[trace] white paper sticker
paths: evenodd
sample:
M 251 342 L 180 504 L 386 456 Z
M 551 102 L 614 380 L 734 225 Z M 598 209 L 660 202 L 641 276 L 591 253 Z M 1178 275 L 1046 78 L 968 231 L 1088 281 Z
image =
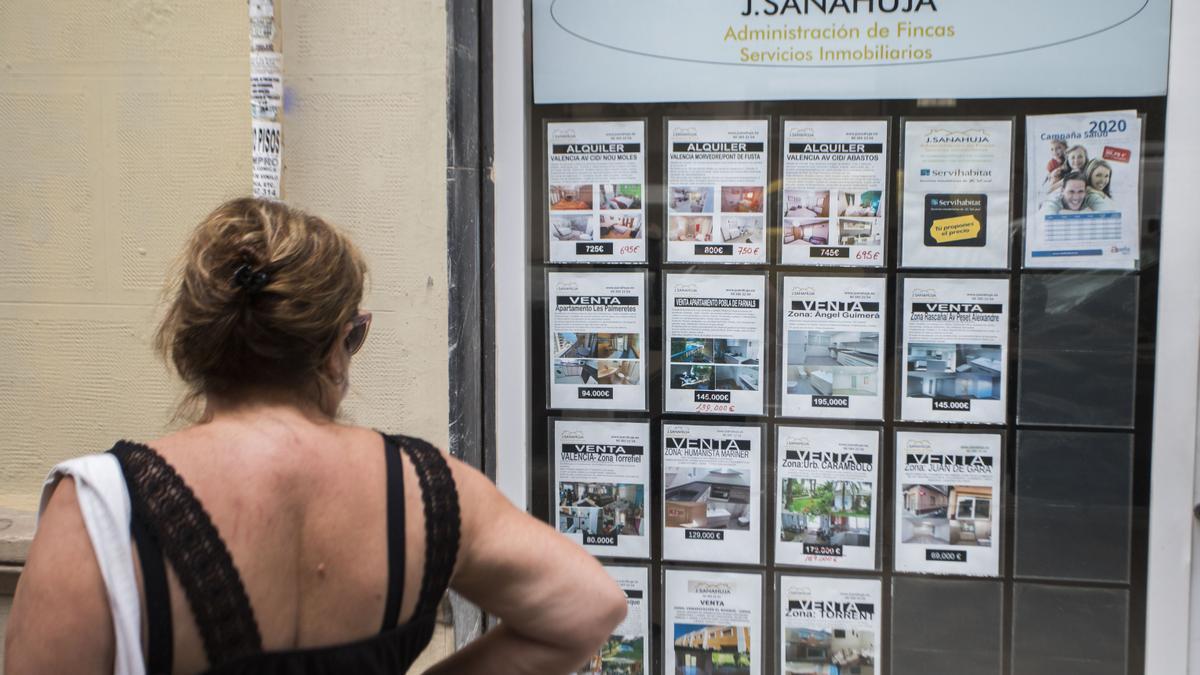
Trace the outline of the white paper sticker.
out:
M 895 571 L 996 577 L 999 571 L 999 553 L 1001 534 L 998 516 L 1002 511 L 1000 481 L 1002 448 L 1001 435 L 898 431 L 896 435 Z
M 613 631 L 609 639 L 578 673 L 578 675 L 611 675 L 619 673 L 640 674 L 650 673 L 650 654 L 648 650 L 648 642 L 650 619 L 650 587 L 647 567 L 604 566 L 605 570 L 623 590 L 626 596 L 627 613 L 624 619 Z
M 861 675 L 874 675 L 881 671 L 880 650 L 882 603 L 882 586 L 880 580 L 840 578 L 788 576 L 780 576 L 779 654 L 781 667 L 778 672 L 823 675 L 850 673 Z
M 270 51 L 274 50 L 275 25 L 274 4 L 273 0 L 249 0 L 248 5 L 250 43 L 252 51 Z
M 1026 123 L 1026 205 L 1025 266 L 1043 268 L 1074 268 L 1137 269 L 1139 263 L 1142 125 L 1136 110 L 1027 117 Z
M 762 429 L 757 426 L 729 426 L 663 423 L 663 559 L 756 564 L 760 561 L 760 536 L 763 526 L 760 510 Z
M 784 122 L 781 248 L 781 264 L 880 267 L 885 264 L 884 251 L 887 238 L 885 228 L 888 199 L 892 196 L 887 191 L 888 159 L 888 124 L 887 120 L 839 121 L 811 121 L 789 120 Z
M 646 262 L 645 185 L 645 123 L 639 119 L 634 121 L 547 123 L 547 211 L 550 262 Z
M 783 278 L 782 321 L 782 338 L 781 416 L 852 419 L 883 419 L 883 387 L 881 345 L 885 343 L 886 279 L 882 277 L 810 277 L 788 276 Z
M 1010 229 L 1012 120 L 907 120 L 904 125 L 903 198 L 901 267 L 1006 269 L 1008 264 Z
M 250 65 L 251 111 L 253 117 L 271 120 L 276 120 L 283 103 L 282 66 L 282 55 L 275 51 L 250 52 Z
M 595 556 L 648 558 L 650 554 L 646 498 L 649 492 L 650 454 L 649 422 L 576 421 L 554 420 L 553 447 L 555 462 L 555 494 L 558 529 Z
M 715 414 L 760 415 L 764 413 L 764 396 L 765 276 L 758 274 L 667 274 L 665 318 L 666 349 L 664 355 L 666 376 L 664 411 Z
M 878 505 L 876 500 L 880 433 L 876 430 L 795 427 L 778 426 L 776 447 L 776 516 L 775 561 L 782 564 L 848 569 L 874 569 Z
M 552 272 L 547 275 L 549 331 L 550 408 L 562 409 L 644 410 L 646 406 L 644 360 L 645 334 L 645 277 L 643 273 L 578 273 Z
M 252 168 L 253 196 L 261 198 L 280 199 L 282 133 L 281 123 L 260 119 L 252 119 Z
M 736 263 L 765 263 L 767 164 L 768 120 L 676 120 L 668 120 L 667 177 L 665 234 L 667 262 Z
M 903 339 L 900 420 L 1000 424 L 1005 422 L 1007 391 L 1007 359 L 1009 284 L 1008 279 L 952 279 L 907 277 L 903 281 Z
M 703 570 L 666 569 L 664 573 L 665 624 L 664 629 L 664 673 L 725 673 L 740 675 L 760 675 L 763 671 L 762 577 L 758 574 L 726 573 Z

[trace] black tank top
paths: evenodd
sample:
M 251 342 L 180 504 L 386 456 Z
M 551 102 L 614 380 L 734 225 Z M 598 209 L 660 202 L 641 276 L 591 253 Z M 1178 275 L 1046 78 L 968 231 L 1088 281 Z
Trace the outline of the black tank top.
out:
M 199 630 L 210 667 L 208 675 L 340 675 L 350 673 L 366 675 L 404 673 L 432 639 L 438 604 L 448 585 L 458 552 L 460 519 L 457 490 L 444 458 L 438 450 L 420 439 L 385 435 L 389 580 L 380 633 L 355 642 L 330 646 L 263 652 L 258 626 L 237 569 L 210 517 L 182 479 L 164 459 L 148 446 L 121 440 L 111 450 L 120 463 L 129 490 L 132 510 L 131 531 L 142 567 L 148 630 L 147 674 L 170 675 L 173 661 L 173 633 L 164 559 L 169 560 L 180 581 Z M 398 627 L 405 571 L 405 525 L 402 450 L 408 455 L 418 475 L 426 524 L 426 558 L 418 602 L 412 619 Z

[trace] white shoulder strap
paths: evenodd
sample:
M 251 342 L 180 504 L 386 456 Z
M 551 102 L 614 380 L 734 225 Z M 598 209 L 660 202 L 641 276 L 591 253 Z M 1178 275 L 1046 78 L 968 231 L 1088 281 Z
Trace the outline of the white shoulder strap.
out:
M 129 495 L 119 463 L 115 456 L 106 453 L 81 457 L 63 462 L 52 469 L 43 486 L 39 515 L 43 512 L 58 481 L 64 476 L 71 476 L 75 481 L 81 513 L 105 583 L 115 630 L 115 654 L 114 675 L 145 675 L 145 660 L 142 652 L 139 591 L 134 571 L 130 530 L 131 509 Z

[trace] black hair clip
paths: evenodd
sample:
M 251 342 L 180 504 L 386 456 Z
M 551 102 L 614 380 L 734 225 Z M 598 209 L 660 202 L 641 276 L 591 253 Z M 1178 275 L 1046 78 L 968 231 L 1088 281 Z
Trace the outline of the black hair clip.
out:
M 234 273 L 234 283 L 250 294 L 257 294 L 270 280 L 270 276 L 266 271 L 262 270 L 255 271 L 249 264 L 241 264 Z

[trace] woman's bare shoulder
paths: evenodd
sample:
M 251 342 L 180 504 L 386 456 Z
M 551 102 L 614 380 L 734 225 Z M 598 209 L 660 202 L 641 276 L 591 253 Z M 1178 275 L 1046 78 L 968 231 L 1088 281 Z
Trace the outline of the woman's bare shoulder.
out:
M 95 673 L 110 671 L 115 649 L 106 589 L 79 507 L 74 480 L 68 477 L 58 483 L 39 521 L 39 526 L 18 584 L 5 638 L 6 673 L 13 675 L 48 672 Z

